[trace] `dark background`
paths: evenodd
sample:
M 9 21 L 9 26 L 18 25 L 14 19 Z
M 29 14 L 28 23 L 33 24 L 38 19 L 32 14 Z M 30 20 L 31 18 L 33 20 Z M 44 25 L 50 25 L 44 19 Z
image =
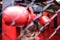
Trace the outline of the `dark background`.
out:
M 1 22 L 2 17 L 1 14 L 2 8 L 2 4 L 0 3 L 0 35 L 2 31 L 2 25 L 1 27 L 2 24 L 2 20 Z M 0 40 L 1 40 L 1 34 L 0 36 Z M 1 2 L 3 1 L 1 0 L 0 1 Z

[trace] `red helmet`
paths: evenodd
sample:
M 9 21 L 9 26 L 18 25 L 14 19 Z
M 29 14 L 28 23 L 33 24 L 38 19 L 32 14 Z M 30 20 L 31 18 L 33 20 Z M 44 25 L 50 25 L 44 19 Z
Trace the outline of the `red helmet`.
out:
M 45 23 L 50 22 L 50 20 L 47 16 L 42 16 L 39 18 L 39 22 L 43 24 L 47 24 Z
M 26 9 L 25 7 L 19 6 L 10 6 L 12 7 L 7 7 L 7 8 L 3 10 L 3 16 L 2 16 L 6 24 L 12 24 L 10 23 L 15 22 L 15 24 L 21 26 L 19 25 L 24 25 L 29 22 L 30 22 L 31 18 L 30 14 L 29 13 Z

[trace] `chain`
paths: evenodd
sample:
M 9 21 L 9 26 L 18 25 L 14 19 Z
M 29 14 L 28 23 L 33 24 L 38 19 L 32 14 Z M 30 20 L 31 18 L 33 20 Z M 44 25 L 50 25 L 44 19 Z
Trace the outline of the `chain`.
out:
M 18 39 L 22 36 L 23 36 L 26 30 L 28 30 L 28 28 L 29 28 L 35 23 L 33 21 L 37 21 L 35 20 L 42 16 L 42 12 L 38 15 L 37 16 L 27 27 L 22 31 L 21 35 L 20 35 L 16 38 Z M 51 4 L 50 3 L 46 5 L 43 9 L 44 12 Z
M 60 28 L 60 24 L 55 30 L 48 38 L 47 40 L 51 39 L 57 32 Z
M 22 30 L 21 34 L 18 36 L 16 40 L 17 40 L 24 35 L 24 34 L 28 29 L 29 28 L 36 23 L 33 22 L 35 21 L 42 16 L 42 13 L 44 11 L 49 7 L 50 7 L 52 1 L 53 2 L 55 0 L 52 0 L 47 2 L 49 3 L 43 8 L 42 12 L 41 11 L 40 14 L 36 16 L 37 17 L 33 19 L 35 20 L 31 21 L 31 23 L 23 30 Z M 43 31 L 45 30 L 42 30 L 46 27 L 48 27 L 46 26 L 50 24 L 50 22 L 49 22 L 47 23 L 39 29 L 39 33 L 37 35 L 36 34 L 34 38 L 38 37 L 36 36 L 38 35 Z M 48 40 L 52 38 L 50 37 L 53 37 L 56 33 L 59 28 L 60 28 L 60 24 L 55 30 L 49 37 L 49 38 L 46 39 Z M 56 10 L 56 14 L 55 14 L 49 19 L 52 20 L 59 14 L 57 14 L 60 10 L 60 8 L 57 12 Z M 33 5 L 35 0 L 34 0 L 28 5 L 27 5 L 26 9 Z M 3 35 L 4 34 L 12 40 L 12 38 L 11 38 L 4 32 L 9 28 L 11 27 L 8 27 L 7 29 L 3 31 Z M 13 21 L 14 21 L 14 20 L 13 19 Z M 12 24 L 11 23 L 11 25 L 12 25 Z

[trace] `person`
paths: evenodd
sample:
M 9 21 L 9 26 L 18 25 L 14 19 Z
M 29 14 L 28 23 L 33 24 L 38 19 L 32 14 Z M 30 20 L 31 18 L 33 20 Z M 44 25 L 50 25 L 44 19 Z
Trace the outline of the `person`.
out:
M 30 22 L 35 18 L 36 15 L 33 13 L 33 11 L 31 7 L 29 7 L 29 11 L 26 9 L 26 7 L 23 7 L 23 6 L 11 6 L 4 9 L 3 12 L 2 12 L 3 14 L 2 14 L 2 18 L 7 26 L 8 25 L 8 26 L 16 26 L 19 27 L 20 29 L 22 31 L 27 25 L 30 24 Z M 30 11 L 30 12 L 29 11 Z M 16 29 L 15 29 L 16 30 Z M 9 34 L 9 33 L 8 33 Z

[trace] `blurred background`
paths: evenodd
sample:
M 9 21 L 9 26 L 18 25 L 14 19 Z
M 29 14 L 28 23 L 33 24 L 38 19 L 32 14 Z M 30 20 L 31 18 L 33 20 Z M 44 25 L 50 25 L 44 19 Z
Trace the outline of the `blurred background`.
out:
M 0 15 L 1 13 L 1 11 L 5 8 L 10 6 L 19 5 L 27 7 L 25 6 L 29 5 L 30 2 L 31 4 L 32 0 L 0 0 Z M 39 12 L 41 12 L 43 7 L 46 5 L 47 5 L 47 4 L 46 0 L 41 1 L 43 0 L 36 0 L 33 6 L 32 7 L 34 11 L 35 14 L 39 14 Z M 51 18 L 55 13 L 54 12 L 55 10 L 60 9 L 60 5 L 54 1 L 53 3 L 52 1 L 52 5 L 45 11 L 48 11 L 50 13 L 48 14 L 45 13 L 44 15 L 46 15 Z M 55 29 L 59 24 L 60 26 L 60 12 L 57 17 L 53 20 L 52 20 L 50 25 L 48 26 L 52 28 L 54 27 Z M 17 26 L 17 35 L 19 35 L 19 30 L 20 30 Z M 1 22 L 2 16 L 1 14 L 0 17 L 0 25 L 1 25 L 2 25 Z M 56 35 L 59 35 L 59 36 L 60 38 L 60 35 L 58 34 L 60 34 L 60 30 L 59 30 Z M 1 26 L 0 26 L 0 35 L 2 30 Z M 1 40 L 1 35 L 0 38 Z M 60 40 L 59 38 L 57 39 Z M 3 1 L 3 5 L 2 3 Z

